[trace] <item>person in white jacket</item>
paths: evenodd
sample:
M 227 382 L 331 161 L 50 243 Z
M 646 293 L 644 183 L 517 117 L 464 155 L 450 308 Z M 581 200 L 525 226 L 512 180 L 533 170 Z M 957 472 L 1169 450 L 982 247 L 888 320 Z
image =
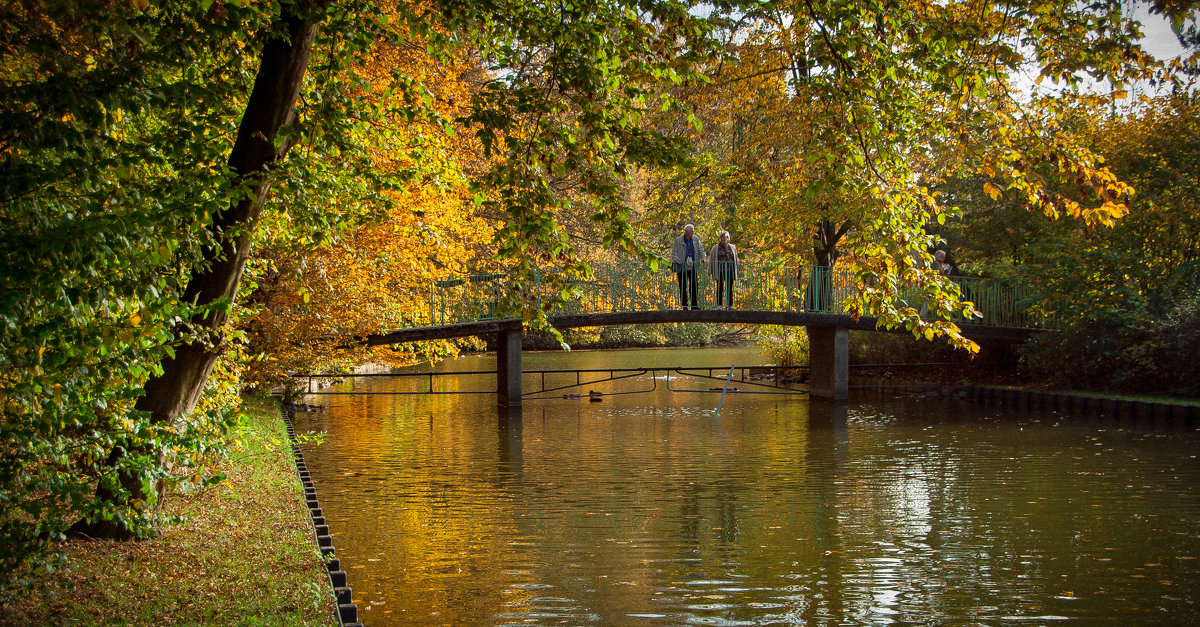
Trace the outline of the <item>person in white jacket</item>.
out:
M 717 297 L 716 302 L 718 308 L 732 308 L 733 302 L 733 284 L 739 274 L 739 266 L 736 247 L 730 243 L 730 235 L 728 231 L 723 231 L 719 237 L 719 242 L 712 247 L 709 256 L 709 274 L 716 282 Z
M 695 235 L 694 225 L 689 224 L 684 227 L 683 234 L 676 238 L 672 250 L 672 265 L 677 277 L 680 294 L 680 306 L 684 309 L 699 309 L 697 283 L 697 264 L 707 261 L 707 254 L 699 237 Z

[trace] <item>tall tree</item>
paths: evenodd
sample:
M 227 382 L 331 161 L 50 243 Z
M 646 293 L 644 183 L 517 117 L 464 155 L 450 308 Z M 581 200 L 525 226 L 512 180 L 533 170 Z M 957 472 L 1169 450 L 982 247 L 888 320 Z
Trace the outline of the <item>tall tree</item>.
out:
M 3 367 L 0 482 L 0 559 L 7 566 L 37 550 L 44 538 L 55 538 L 80 512 L 144 529 L 154 514 L 145 500 L 139 512 L 127 506 L 98 504 L 86 495 L 94 489 L 121 491 L 120 471 L 139 473 L 146 481 L 167 476 L 156 454 L 123 456 L 121 464 L 105 465 L 111 450 L 180 450 L 176 464 L 197 468 L 208 433 L 219 431 L 223 416 L 205 414 L 187 423 L 155 426 L 132 406 L 149 378 L 163 373 L 156 364 L 171 357 L 179 338 L 198 337 L 180 322 L 209 315 L 210 309 L 182 297 L 192 267 L 220 245 L 206 226 L 241 192 L 226 161 L 254 59 L 243 52 L 256 44 L 247 35 L 270 26 L 270 8 L 180 5 L 160 8 L 101 2 L 8 3 L 0 11 L 5 45 L 0 46 L 0 223 L 0 318 L 0 363 Z
M 281 132 L 298 122 L 293 108 L 302 87 L 317 29 L 331 0 L 281 5 L 279 17 L 261 50 L 258 72 L 229 156 L 231 184 L 239 190 L 230 206 L 216 214 L 207 226 L 210 244 L 203 248 L 181 297 L 200 310 L 188 320 L 194 335 L 178 343 L 145 383 L 144 392 L 133 408 L 148 415 L 150 425 L 180 425 L 193 411 L 209 375 L 222 350 L 222 336 L 250 249 L 254 228 L 273 183 L 272 168 L 290 149 L 295 138 Z M 98 497 L 102 502 L 154 503 L 154 486 L 138 468 L 123 468 L 116 473 L 121 489 L 102 483 Z M 124 538 L 135 536 L 136 530 L 121 521 L 107 520 L 102 516 L 85 519 L 71 529 L 93 537 Z M 111 466 L 120 463 L 123 458 L 159 455 L 149 445 L 115 445 L 106 463 Z
M 1197 210 L 1196 167 L 1200 153 L 1200 112 L 1194 92 L 1145 99 L 1140 105 L 1121 108 L 1080 106 L 1063 119 L 1102 156 L 1115 175 L 1137 189 L 1128 214 L 1111 229 L 1095 229 L 1070 221 L 1048 222 L 1030 214 L 1012 193 L 993 198 L 977 191 L 979 186 L 949 180 L 942 190 L 963 208 L 964 220 L 949 227 L 947 234 L 974 265 L 998 277 L 1018 275 L 1035 287 L 1039 299 L 1031 304 L 1055 321 L 1059 332 L 1037 340 L 1027 351 L 1026 363 L 1037 376 L 1074 386 L 1185 393 L 1195 389 L 1195 324 L 1197 287 L 1200 283 L 1200 214 Z M 1056 178 L 1052 189 L 1059 193 L 1081 194 L 1079 179 L 1057 176 L 1053 163 L 1036 164 L 1043 175 Z M 1072 369 L 1061 368 L 1063 354 L 1072 354 Z
M 878 315 L 886 325 L 903 325 L 919 336 L 947 336 L 953 343 L 971 348 L 951 319 L 964 312 L 955 287 L 933 271 L 929 262 L 937 237 L 926 225 L 940 225 L 957 211 L 929 190 L 946 175 L 982 172 L 988 193 L 1010 190 L 1032 209 L 1051 217 L 1069 215 L 1089 225 L 1109 224 L 1124 213 L 1128 191 L 1058 119 L 1071 102 L 1070 89 L 1088 79 L 1119 85 L 1147 76 L 1170 81 L 1161 65 L 1138 48 L 1139 26 L 1117 1 L 1082 5 L 1068 2 L 1000 3 L 971 0 L 953 2 L 798 0 L 763 4 L 746 13 L 731 38 L 737 63 L 709 67 L 717 95 L 703 93 L 695 106 L 718 109 L 704 132 L 737 136 L 742 150 L 715 159 L 723 164 L 705 171 L 725 174 L 732 183 L 743 179 L 758 197 L 744 200 L 743 214 L 757 214 L 759 237 L 786 238 L 798 250 L 822 221 L 857 224 L 846 240 L 860 288 L 851 305 L 854 312 Z M 1023 97 L 1015 83 L 1028 69 L 1039 78 L 1064 84 L 1069 97 Z M 1084 195 L 1060 193 L 1032 163 L 1048 163 L 1086 184 Z M 938 319 L 922 320 L 917 309 L 900 296 L 918 289 Z
M 663 105 L 656 83 L 681 78 L 706 51 L 708 28 L 684 3 L 605 2 L 586 6 L 455 2 L 397 6 L 404 29 L 390 29 L 377 4 L 340 2 L 126 4 L 58 2 L 8 4 L 4 7 L 3 124 L 4 271 L 3 383 L 3 525 L 6 564 L 22 559 L 47 539 L 60 536 L 71 516 L 83 514 L 82 533 L 119 537 L 148 532 L 155 522 L 156 483 L 209 448 L 223 416 L 203 422 L 192 412 L 219 354 L 229 346 L 227 328 L 250 249 L 273 188 L 284 202 L 267 227 L 292 229 L 296 237 L 328 242 L 346 221 L 380 215 L 384 189 L 398 189 L 412 172 L 390 178 L 371 166 L 368 132 L 379 112 L 358 69 L 376 39 L 403 42 L 403 32 L 426 38 L 429 49 L 446 56 L 473 49 L 493 75 L 459 121 L 487 152 L 472 196 L 477 204 L 494 203 L 506 217 L 493 247 L 523 270 L 547 261 L 584 271 L 547 210 L 565 201 L 549 193 L 551 177 L 574 172 L 614 244 L 628 240 L 616 183 L 637 163 L 665 163 L 682 156 L 685 145 L 635 124 L 646 111 Z M 419 82 L 396 83 L 397 111 L 421 118 L 432 109 Z M 310 200 L 332 190 L 350 202 L 332 209 Z M 510 305 L 531 307 L 530 289 L 517 289 Z

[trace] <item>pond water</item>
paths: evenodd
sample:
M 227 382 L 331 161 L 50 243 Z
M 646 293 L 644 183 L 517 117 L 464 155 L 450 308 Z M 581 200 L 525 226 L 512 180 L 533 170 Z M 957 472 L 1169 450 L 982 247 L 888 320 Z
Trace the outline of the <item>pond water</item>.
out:
M 720 401 L 720 381 L 672 378 L 669 386 L 662 374 L 582 387 L 583 398 L 527 400 L 519 416 L 499 416 L 493 395 L 311 397 L 328 408 L 296 417 L 297 432 L 324 432 L 322 444 L 304 444 L 304 454 L 364 625 L 703 625 L 1044 624 L 1059 621 L 1118 624 L 1198 624 L 1200 614 L 1200 435 L 953 402 L 919 399 L 908 393 L 853 392 L 849 404 L 811 402 L 804 396 L 748 395 L 746 383 Z M 765 359 L 749 350 L 692 349 L 525 354 L 524 369 L 751 365 Z M 342 388 L 377 392 L 413 389 L 423 381 L 361 378 Z M 494 375 L 435 383 L 441 389 L 494 389 Z M 488 369 L 493 358 L 480 355 L 442 364 L 442 370 Z M 648 391 L 590 402 L 586 392 Z M 526 390 L 541 383 L 527 376 Z

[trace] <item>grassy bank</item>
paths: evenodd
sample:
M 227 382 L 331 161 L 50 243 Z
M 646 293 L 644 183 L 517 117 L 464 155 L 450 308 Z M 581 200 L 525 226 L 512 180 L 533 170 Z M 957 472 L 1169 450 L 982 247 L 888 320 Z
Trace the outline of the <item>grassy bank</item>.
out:
M 0 625 L 49 625 L 54 624 L 123 625 L 333 625 L 333 604 L 329 581 L 314 542 L 283 423 L 272 398 L 248 398 L 243 408 L 245 416 L 232 436 L 231 455 L 223 470 L 229 478 L 217 487 L 188 494 L 175 493 L 165 496 L 164 511 L 186 517 L 183 523 L 163 529 L 160 538 L 135 542 L 71 541 L 60 547 L 69 557 L 68 566 L 53 573 L 31 575 L 38 581 L 28 597 L 0 607 Z

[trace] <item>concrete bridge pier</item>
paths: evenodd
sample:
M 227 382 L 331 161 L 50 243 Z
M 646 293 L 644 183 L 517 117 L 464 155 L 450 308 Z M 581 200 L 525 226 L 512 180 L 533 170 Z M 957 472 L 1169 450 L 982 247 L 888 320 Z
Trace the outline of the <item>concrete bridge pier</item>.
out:
M 848 328 L 839 326 L 807 326 L 806 330 L 809 338 L 810 348 L 810 367 L 809 378 L 810 398 L 828 401 L 848 401 L 849 353 Z
M 517 407 L 521 406 L 522 388 L 522 327 L 519 320 L 515 326 L 508 326 L 500 329 L 497 334 L 496 348 L 497 370 L 497 390 L 498 404 L 503 407 Z

